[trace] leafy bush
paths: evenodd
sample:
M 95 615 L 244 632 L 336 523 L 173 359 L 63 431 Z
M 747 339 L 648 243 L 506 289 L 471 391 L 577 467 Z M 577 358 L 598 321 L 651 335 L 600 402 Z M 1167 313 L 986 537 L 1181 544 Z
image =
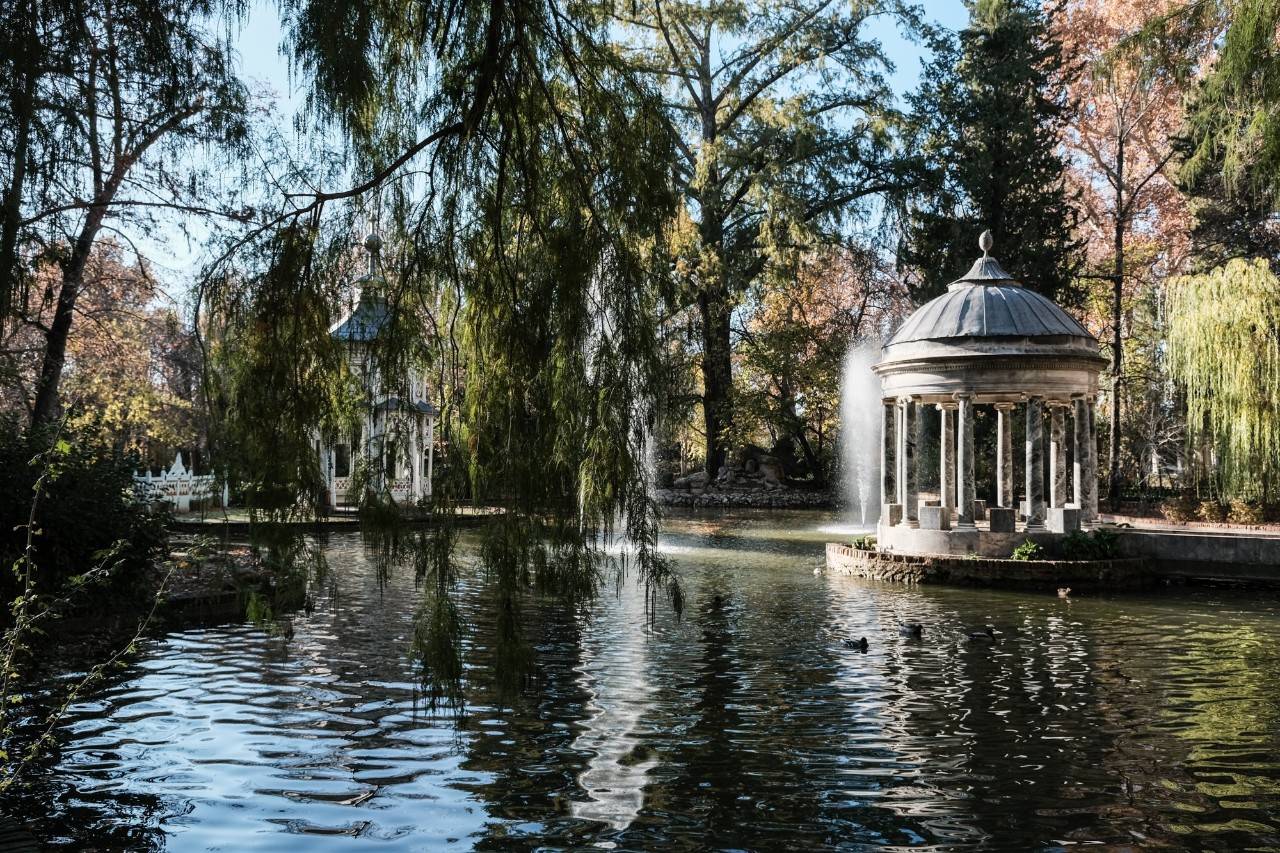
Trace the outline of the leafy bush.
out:
M 875 549 L 876 538 L 869 535 L 865 535 L 854 538 L 851 544 L 852 548 L 856 550 L 870 551 Z
M 1113 559 L 1119 556 L 1119 535 L 1113 531 L 1103 528 L 1099 528 L 1091 532 L 1075 531 L 1067 535 L 1057 544 L 1057 551 L 1063 560 L 1102 560 Z
M 1160 507 L 1161 512 L 1167 521 L 1178 523 L 1184 523 L 1194 519 L 1199 506 L 1192 495 L 1181 495 L 1181 496 L 1163 501 Z
M 1092 544 L 1088 534 L 1082 531 L 1072 531 L 1059 542 L 1057 548 L 1062 558 L 1068 560 L 1087 560 L 1092 559 Z
M 1204 500 L 1200 502 L 1197 511 L 1197 516 L 1200 520 L 1208 522 L 1221 522 L 1226 520 L 1227 514 L 1227 508 L 1216 500 Z
M 1094 544 L 1095 559 L 1111 559 L 1120 556 L 1119 542 L 1120 536 L 1113 530 L 1102 528 L 1097 528 L 1090 534 Z
M 1013 550 L 1011 558 L 1015 560 L 1029 561 L 1043 559 L 1044 555 L 1044 551 L 1043 547 L 1031 540 L 1027 539 Z
M 1228 517 L 1231 522 L 1237 524 L 1256 525 L 1262 522 L 1263 515 L 1261 507 L 1253 503 L 1240 499 L 1231 499 Z
M 37 534 L 34 544 L 35 592 L 45 595 L 58 594 L 68 582 L 100 564 L 110 552 L 108 579 L 114 591 L 129 591 L 142 572 L 149 568 L 165 541 L 167 515 L 135 500 L 133 473 L 140 460 L 109 447 L 92 427 L 58 434 L 29 435 L 11 422 L 0 423 L 0 594 L 10 601 L 20 592 L 18 578 L 9 568 L 23 555 L 37 477 L 45 476 L 35 518 Z

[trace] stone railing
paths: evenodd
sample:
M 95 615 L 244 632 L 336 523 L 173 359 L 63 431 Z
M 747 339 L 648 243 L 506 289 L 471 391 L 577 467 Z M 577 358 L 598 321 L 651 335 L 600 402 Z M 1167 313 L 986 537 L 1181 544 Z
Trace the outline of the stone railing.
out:
M 134 474 L 135 492 L 141 500 L 169 503 L 177 513 L 189 513 L 193 499 L 201 501 L 220 498 L 223 508 L 228 504 L 228 488 L 224 482 L 219 490 L 218 478 L 212 474 L 197 475 L 187 469 L 179 452 L 170 468 L 157 475 L 152 475 L 149 469 Z
M 351 477 L 334 477 L 332 481 L 331 496 L 332 503 L 336 506 L 352 506 L 357 504 L 359 496 L 351 492 Z M 412 488 L 412 480 L 408 478 L 394 479 L 389 484 L 389 489 L 392 497 L 398 502 L 403 502 L 411 500 Z

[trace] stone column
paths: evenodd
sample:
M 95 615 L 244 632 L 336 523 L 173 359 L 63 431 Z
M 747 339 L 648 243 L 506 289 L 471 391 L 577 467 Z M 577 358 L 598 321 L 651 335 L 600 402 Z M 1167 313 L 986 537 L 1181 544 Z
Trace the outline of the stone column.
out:
M 896 404 L 892 401 L 884 401 L 882 405 L 882 430 L 880 448 L 880 501 L 883 513 L 888 504 L 896 502 L 893 489 L 894 479 L 891 465 L 896 462 L 893 443 L 896 442 L 895 428 L 896 416 Z
M 918 527 L 918 486 L 915 459 L 918 435 L 917 403 L 909 397 L 902 399 L 902 434 L 899 445 L 902 449 L 900 494 L 902 495 L 903 511 L 902 525 L 913 528 Z
M 1081 508 L 1083 520 L 1090 525 L 1096 523 L 1098 518 L 1098 474 L 1097 470 L 1098 454 L 1095 426 L 1095 407 L 1092 399 L 1084 400 L 1085 419 L 1085 439 L 1086 451 L 1083 475 L 1084 489 L 1084 502 Z
M 433 480 L 435 415 L 430 415 L 428 421 L 427 452 L 427 463 L 425 489 L 425 495 L 430 498 L 433 494 Z
M 421 426 L 416 415 L 411 415 L 409 424 L 410 438 L 409 457 L 411 470 L 410 475 L 410 492 L 411 500 L 416 503 L 422 496 L 421 486 L 422 476 L 422 459 L 420 449 L 420 440 Z
M 317 430 L 316 435 L 316 443 L 318 455 L 318 462 L 324 484 L 325 502 L 326 506 L 330 503 L 331 485 L 328 473 L 327 458 L 327 448 L 323 437 Z
M 1013 458 L 1011 436 L 1011 419 L 1014 406 L 1012 403 L 1000 403 L 995 406 L 997 414 L 997 456 L 996 460 L 997 482 L 997 504 L 1002 507 L 1011 507 L 1015 509 L 1013 484 L 1014 480 L 1013 469 Z
M 1066 500 L 1067 473 L 1066 468 L 1067 453 L 1064 416 L 1066 404 L 1056 401 L 1049 403 L 1050 419 L 1050 446 L 1049 450 L 1050 472 L 1050 507 L 1061 508 L 1065 506 Z
M 1028 505 L 1026 531 L 1044 530 L 1045 515 L 1043 466 L 1043 397 L 1030 397 L 1026 404 L 1025 472 L 1026 498 Z
M 895 403 L 895 447 L 894 456 L 895 468 L 894 479 L 896 502 L 903 507 L 903 513 L 899 520 L 899 524 L 905 523 L 906 481 L 906 452 L 905 407 L 903 399 L 897 399 Z
M 326 476 L 326 488 L 327 498 L 330 506 L 337 506 L 337 499 L 335 481 L 336 446 L 333 444 L 328 445 Z
M 1086 400 L 1078 396 L 1072 399 L 1073 453 L 1072 478 L 1072 501 L 1081 511 L 1082 521 L 1085 515 L 1085 499 L 1084 476 L 1087 465 L 1087 444 L 1085 437 L 1087 426 Z
M 967 394 L 957 395 L 959 405 L 958 412 L 958 428 L 956 444 L 956 455 L 957 487 L 956 492 L 958 523 L 958 528 L 974 528 L 974 502 L 976 495 L 974 447 L 974 417 L 972 396 Z
M 956 453 L 955 413 L 958 405 L 954 403 L 942 403 L 937 406 L 940 413 L 940 502 L 942 507 L 950 509 L 956 507 L 955 471 Z

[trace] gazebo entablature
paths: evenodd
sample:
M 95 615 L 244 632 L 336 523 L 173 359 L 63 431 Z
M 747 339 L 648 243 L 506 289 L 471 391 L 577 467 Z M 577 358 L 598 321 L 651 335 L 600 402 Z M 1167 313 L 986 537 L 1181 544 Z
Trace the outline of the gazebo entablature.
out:
M 908 397 L 922 403 L 936 404 L 956 401 L 962 396 L 969 396 L 975 404 L 1023 403 L 1033 396 L 1066 402 L 1078 398 L 1095 398 L 1098 392 L 1097 373 L 1093 373 L 1093 381 L 1084 380 L 1076 370 L 1046 369 L 1037 374 L 1033 381 L 1026 381 L 1025 370 L 992 371 L 973 377 L 923 371 L 906 376 L 902 375 L 883 377 L 882 382 L 883 399 L 887 401 Z

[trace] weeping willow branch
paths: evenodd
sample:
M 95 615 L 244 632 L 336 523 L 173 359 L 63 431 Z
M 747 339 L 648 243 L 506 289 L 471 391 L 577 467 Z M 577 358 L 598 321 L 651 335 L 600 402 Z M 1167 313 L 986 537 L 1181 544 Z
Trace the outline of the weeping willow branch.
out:
M 1175 279 L 1167 292 L 1169 364 L 1172 375 L 1186 394 L 1188 437 L 1193 450 L 1208 446 L 1216 459 L 1205 460 L 1207 469 L 1215 469 L 1221 490 L 1238 497 L 1267 499 L 1280 471 L 1280 299 L 1280 282 L 1265 260 L 1234 260 L 1207 273 Z
M 620 63 L 610 47 L 604 6 L 562 29 L 567 10 L 555 2 L 450 5 L 439 21 L 420 19 L 439 7 L 370 7 L 368 18 L 332 15 L 334 0 L 287 3 L 297 13 L 296 49 L 348 134 L 351 153 L 367 159 L 357 193 L 329 197 L 217 267 L 202 295 L 209 305 L 221 452 L 258 514 L 270 522 L 320 511 L 315 430 L 343 430 L 370 405 L 327 327 L 343 310 L 352 275 L 354 222 L 376 210 L 386 246 L 377 283 L 389 311 L 369 354 L 385 394 L 408 397 L 411 375 L 432 376 L 443 464 L 430 503 L 408 508 L 369 488 L 361 516 L 386 569 L 412 561 L 423 590 L 413 648 L 430 701 L 457 704 L 462 697 L 466 630 L 454 599 L 460 570 L 453 513 L 466 501 L 490 509 L 481 533 L 479 568 L 490 585 L 495 635 L 483 641 L 498 652 L 497 680 L 517 688 L 535 663 L 523 616 L 533 595 L 551 595 L 573 608 L 595 596 L 608 569 L 632 572 L 651 594 L 681 607 L 677 578 L 656 550 L 657 513 L 645 460 L 651 421 L 662 391 L 656 320 L 673 298 L 668 232 L 677 202 L 670 183 L 676 143 L 663 120 L 661 99 L 650 83 Z M 463 115 L 466 130 L 421 146 L 421 128 Z M 386 180 L 408 151 L 426 161 L 418 180 Z M 404 536 L 394 528 L 408 514 L 431 516 L 429 530 Z M 311 40 L 310 27 L 348 20 L 353 32 Z M 627 541 L 620 558 L 607 546 L 618 534 Z

